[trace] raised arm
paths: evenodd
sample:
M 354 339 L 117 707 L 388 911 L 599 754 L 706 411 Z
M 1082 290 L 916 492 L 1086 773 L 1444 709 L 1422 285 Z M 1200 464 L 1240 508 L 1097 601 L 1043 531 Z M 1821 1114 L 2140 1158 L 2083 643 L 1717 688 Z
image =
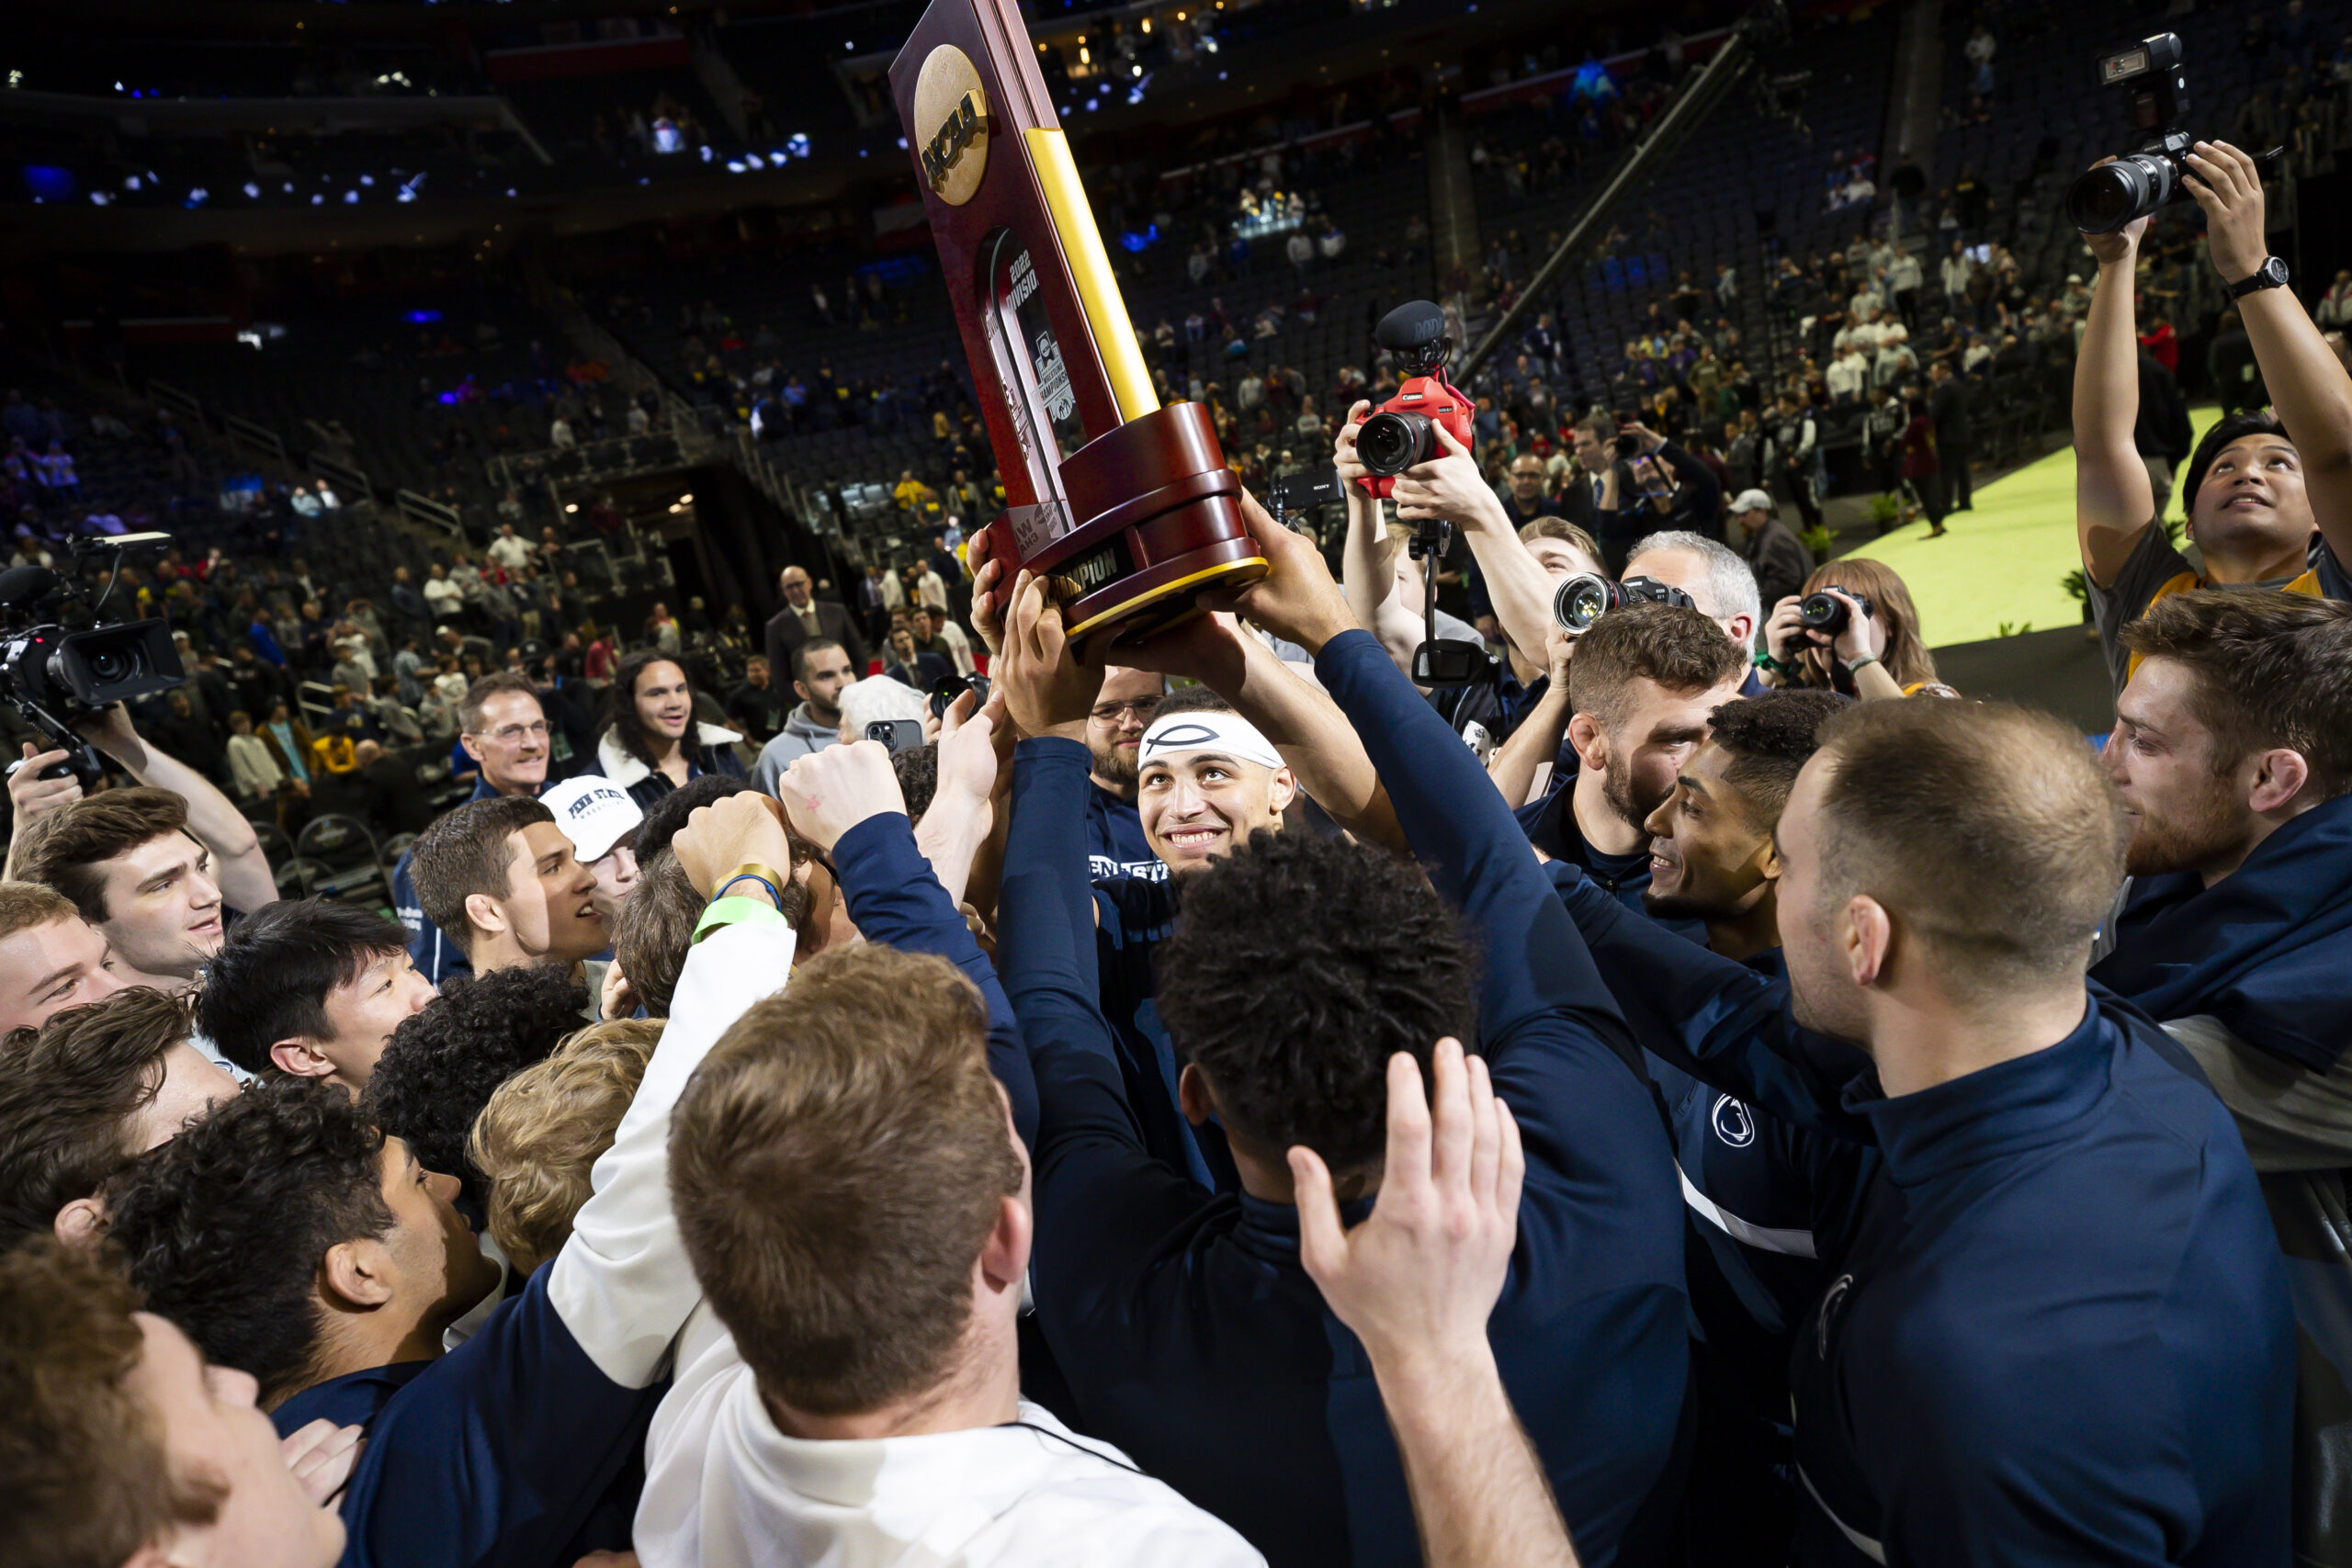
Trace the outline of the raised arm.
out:
M 659 1400 L 673 1343 L 701 1296 L 670 1204 L 666 1156 L 672 1111 L 694 1069 L 744 1010 L 785 984 L 794 951 L 794 934 L 763 897 L 750 897 L 766 914 L 718 929 L 693 949 L 681 974 L 674 1009 L 612 1145 L 593 1167 L 593 1190 L 559 1254 L 470 1338 L 417 1375 L 434 1395 L 403 1400 L 374 1423 L 341 1507 L 354 1532 L 343 1560 L 384 1568 L 437 1568 L 455 1562 L 557 1561 L 582 1521 L 642 1447 L 643 1424 Z M 673 842 L 697 889 L 709 894 L 729 866 L 789 855 L 781 821 L 764 797 L 745 794 L 701 809 Z
M 1371 404 L 1361 400 L 1351 409 L 1350 419 L 1335 443 L 1335 463 L 1346 496 L 1347 531 L 1342 552 L 1342 577 L 1347 601 L 1358 625 L 1374 633 L 1402 671 L 1409 671 L 1414 652 L 1425 636 L 1425 619 L 1421 606 L 1406 604 L 1396 590 L 1396 544 L 1389 538 L 1383 521 L 1381 502 L 1364 492 L 1356 480 L 1366 473 L 1356 457 L 1356 435 Z
M 1532 658 L 1544 647 L 1552 621 L 1553 580 L 1519 538 L 1492 487 L 1486 482 L 1470 453 L 1442 426 L 1433 426 L 1446 454 L 1399 474 L 1394 492 L 1400 520 L 1410 523 L 1436 517 L 1459 525 L 1486 581 L 1498 621 L 1512 644 Z
M 831 855 L 852 920 L 866 941 L 910 952 L 934 953 L 956 964 L 980 991 L 988 1011 L 989 1061 L 1011 1102 L 1016 1130 L 1026 1143 L 1034 1141 L 1037 1124 L 1035 1089 L 1012 1005 L 988 956 L 917 846 L 887 750 L 878 742 L 862 741 L 797 758 L 778 781 L 778 796 L 795 829 Z
M 1528 801 L 1539 767 L 1547 761 L 1556 764 L 1571 716 L 1567 673 L 1574 649 L 1574 636 L 1555 625 L 1546 636 L 1547 683 L 1543 696 L 1524 716 L 1488 764 L 1488 775 L 1507 807 L 1515 810 Z
M 2315 525 L 2339 562 L 2352 564 L 2352 380 L 2292 290 L 2283 287 L 2256 290 L 2235 303 L 2276 412 L 2296 446 Z M 2257 165 L 2248 154 L 2226 143 L 2199 143 L 2186 159 L 2193 174 L 2183 183 L 2206 213 L 2211 258 L 2225 283 L 2235 285 L 2254 276 L 2269 254 L 2265 231 L 2265 204 Z
M 1427 1097 L 1415 1058 L 1400 1052 L 1388 1063 L 1387 1145 L 1378 1204 L 1354 1230 L 1343 1230 L 1328 1168 L 1312 1150 L 1295 1145 L 1288 1152 L 1299 1209 L 1301 1261 L 1336 1314 L 1364 1344 L 1402 1458 L 1427 1563 L 1432 1568 L 1574 1568 L 1575 1557 L 1547 1478 L 1502 1384 L 1486 1327 L 1508 1276 L 1526 1165 L 1516 1122 L 1492 1089 L 1484 1063 L 1446 1039 L 1432 1053 L 1434 1091 Z
M 1085 806 L 1091 761 L 1083 738 L 1088 711 L 1100 690 L 1101 671 L 1067 656 L 1058 616 L 1023 573 L 1011 593 L 997 690 L 1005 693 L 1014 724 L 1031 736 L 1014 750 L 1012 822 L 999 906 L 999 933 L 1006 982 L 1031 1054 L 1041 1111 L 1035 1153 L 1040 1291 L 1052 1297 L 1095 1276 L 1123 1249 L 1150 1244 L 1199 1206 L 1204 1196 L 1183 1175 L 1149 1154 L 1135 1107 L 1130 1106 L 1110 1026 L 1100 1012 L 1094 899 L 1088 874 Z
M 2101 586 L 2112 582 L 2155 514 L 2153 489 L 2133 441 L 2138 412 L 2138 367 L 2133 292 L 2138 243 L 2147 226 L 2143 218 L 2110 234 L 2084 236 L 2099 265 L 2075 367 L 2073 407 L 2078 536 L 2086 575 Z

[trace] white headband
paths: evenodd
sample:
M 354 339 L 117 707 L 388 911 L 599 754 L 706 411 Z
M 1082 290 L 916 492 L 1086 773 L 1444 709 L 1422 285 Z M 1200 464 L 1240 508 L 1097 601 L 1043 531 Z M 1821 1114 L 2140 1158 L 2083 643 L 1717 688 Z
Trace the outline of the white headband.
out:
M 1224 711 L 1189 711 L 1157 718 L 1144 733 L 1139 750 L 1139 767 L 1182 753 L 1211 750 L 1276 771 L 1287 765 L 1259 729 L 1237 714 Z

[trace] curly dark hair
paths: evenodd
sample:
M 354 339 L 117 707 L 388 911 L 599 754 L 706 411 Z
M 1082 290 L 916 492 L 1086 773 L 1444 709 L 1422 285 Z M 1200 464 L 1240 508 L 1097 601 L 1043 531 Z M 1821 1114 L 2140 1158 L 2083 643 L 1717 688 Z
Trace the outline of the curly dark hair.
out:
M 1473 1040 L 1475 957 L 1455 915 L 1408 862 L 1342 839 L 1259 829 L 1244 852 L 1219 859 L 1184 880 L 1180 920 L 1158 953 L 1158 1006 L 1173 1042 L 1206 1076 L 1227 1126 L 1276 1158 L 1292 1144 L 1312 1147 L 1338 1176 L 1374 1166 L 1385 1151 L 1385 1065 L 1396 1051 L 1412 1053 L 1427 1071 L 1432 1047 L 1442 1036 Z
M 395 1220 L 382 1195 L 384 1138 L 341 1086 L 318 1079 L 282 1077 L 259 1080 L 137 1163 L 106 1190 L 108 1241 L 152 1310 L 175 1322 L 213 1362 L 244 1371 L 256 1377 L 265 1406 L 300 1390 L 316 1372 L 322 1325 L 314 1282 L 326 1251 L 344 1241 L 384 1236 Z
M 1710 739 L 1730 755 L 1723 776 L 1744 798 L 1744 807 L 1753 826 L 1762 828 L 1776 823 L 1804 764 L 1818 748 L 1817 730 L 1826 719 L 1851 705 L 1848 698 L 1826 690 L 1789 689 L 1718 705 L 1710 715 Z
M 561 966 L 524 964 L 453 985 L 396 1027 L 361 1098 L 361 1109 L 387 1135 L 401 1137 L 427 1169 L 454 1176 L 477 1204 L 483 1199 L 483 1179 L 467 1156 L 467 1140 L 475 1121 L 498 1087 L 514 1073 L 550 1055 L 561 1040 L 586 1025 L 587 989 Z

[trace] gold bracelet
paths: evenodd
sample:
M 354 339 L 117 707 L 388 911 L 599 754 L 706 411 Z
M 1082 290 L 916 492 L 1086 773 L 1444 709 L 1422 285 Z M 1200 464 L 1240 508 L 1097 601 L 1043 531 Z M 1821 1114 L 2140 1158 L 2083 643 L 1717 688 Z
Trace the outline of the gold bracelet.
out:
M 727 896 L 725 890 L 738 881 L 748 878 L 758 881 L 769 891 L 779 911 L 784 908 L 786 879 L 771 867 L 758 863 L 743 863 L 718 879 L 713 896 L 714 899 Z

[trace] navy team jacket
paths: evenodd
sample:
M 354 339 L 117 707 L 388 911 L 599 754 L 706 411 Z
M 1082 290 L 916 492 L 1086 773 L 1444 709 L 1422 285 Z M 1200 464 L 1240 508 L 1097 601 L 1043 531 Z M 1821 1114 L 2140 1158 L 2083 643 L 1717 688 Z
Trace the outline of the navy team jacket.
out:
M 1038 1080 L 1035 1291 L 1042 1325 L 1088 1431 L 1122 1445 L 1142 1466 L 1238 1529 L 1276 1565 L 1412 1564 L 1419 1558 L 1410 1501 L 1370 1364 L 1299 1265 L 1295 1210 L 1238 1193 L 1212 1195 L 1146 1150 L 1098 998 L 1084 832 L 1088 754 L 1077 742 L 1043 738 L 1020 744 L 1002 904 L 1004 972 Z M 1317 672 L 1362 735 L 1417 852 L 1485 945 L 1480 1049 L 1522 1129 L 1529 1164 L 1517 1251 L 1489 1331 L 1507 1389 L 1539 1452 L 1586 1563 L 1657 1563 L 1680 1478 L 1687 1363 L 1679 1204 L 1668 1142 L 1621 1018 L 1518 829 L 1479 767 L 1368 634 L 1353 631 L 1325 648 Z
M 2135 1008 L 2092 990 L 2078 1027 L 2054 1045 L 1918 1092 L 1888 1099 L 1870 1071 L 1848 1077 L 1788 1015 L 1786 985 L 1645 926 L 1595 886 L 1569 885 L 1562 897 L 1645 1036 L 1691 1074 L 1815 1131 L 1868 1141 L 1881 1155 L 1827 1285 L 1797 1336 L 1792 1369 L 1800 1483 L 1818 1506 L 1801 1524 L 1799 1560 L 1810 1568 L 1867 1563 L 2286 1563 L 2294 1336 L 2277 1244 L 2250 1164 L 2226 1111 L 2179 1050 Z

